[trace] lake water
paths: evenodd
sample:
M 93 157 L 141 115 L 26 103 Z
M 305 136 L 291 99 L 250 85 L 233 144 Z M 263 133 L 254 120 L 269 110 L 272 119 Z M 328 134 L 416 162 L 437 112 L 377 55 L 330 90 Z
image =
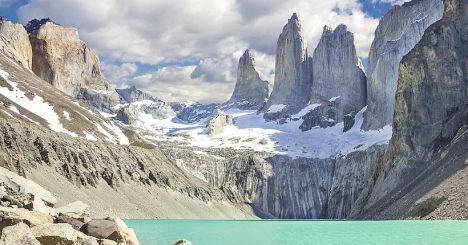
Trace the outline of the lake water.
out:
M 207 220 L 126 220 L 127 225 L 135 230 L 142 245 L 168 245 L 175 240 L 184 238 L 190 241 L 195 245 L 268 245 L 295 244 L 358 245 L 373 244 L 384 245 L 388 244 L 395 245 L 417 245 L 421 244 L 428 245 L 432 244 L 436 245 L 468 245 L 468 221 L 227 221 L 221 220 L 217 221 Z

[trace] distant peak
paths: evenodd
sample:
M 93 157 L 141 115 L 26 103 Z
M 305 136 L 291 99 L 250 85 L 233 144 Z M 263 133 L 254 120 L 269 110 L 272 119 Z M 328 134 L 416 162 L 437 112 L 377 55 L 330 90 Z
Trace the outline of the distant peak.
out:
M 253 58 L 253 55 L 249 49 L 246 49 L 243 55 L 243 57 L 248 58 Z
M 332 27 L 328 25 L 324 25 L 323 29 L 323 33 L 329 33 L 333 32 L 333 28 Z
M 344 32 L 348 31 L 348 27 L 344 24 L 339 24 L 335 29 L 335 31 L 339 31 L 342 32 L 340 31 Z
M 299 19 L 297 13 L 293 13 L 291 17 L 288 21 L 290 23 L 300 22 L 299 21 Z
M 134 85 L 132 85 L 128 87 L 128 90 L 135 91 L 137 90 L 136 86 Z
M 293 13 L 291 19 L 295 19 L 298 20 L 298 16 L 297 13 Z
M 40 27 L 49 22 L 52 23 L 57 24 L 49 18 L 45 18 L 38 20 L 39 19 L 34 19 L 30 21 L 26 24 L 25 28 L 29 34 L 39 29 Z

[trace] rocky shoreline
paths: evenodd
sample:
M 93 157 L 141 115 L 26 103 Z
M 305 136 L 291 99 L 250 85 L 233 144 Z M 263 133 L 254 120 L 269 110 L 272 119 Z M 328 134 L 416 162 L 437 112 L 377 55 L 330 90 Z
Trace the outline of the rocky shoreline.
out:
M 0 244 L 21 244 L 25 245 L 48 244 L 85 245 L 110 245 L 114 244 L 125 245 L 139 245 L 139 242 L 133 229 L 127 227 L 125 223 L 119 218 L 114 217 L 110 217 L 103 219 L 91 219 L 90 214 L 90 207 L 81 201 L 77 201 L 61 207 L 55 207 L 57 201 L 51 193 L 35 183 L 20 176 L 4 168 L 0 168 Z

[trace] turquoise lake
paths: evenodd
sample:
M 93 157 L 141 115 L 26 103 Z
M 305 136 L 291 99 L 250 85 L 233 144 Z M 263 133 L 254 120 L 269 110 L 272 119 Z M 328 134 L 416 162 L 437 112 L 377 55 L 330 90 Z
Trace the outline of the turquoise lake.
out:
M 417 245 L 421 244 L 428 245 L 468 245 L 468 221 L 291 221 L 245 221 L 211 220 L 124 220 L 130 228 L 134 228 L 142 245 L 170 245 L 173 241 L 183 238 L 189 240 L 195 245 L 241 245 L 312 244 L 341 245 L 347 244 L 352 245 L 375 244 L 390 245 Z

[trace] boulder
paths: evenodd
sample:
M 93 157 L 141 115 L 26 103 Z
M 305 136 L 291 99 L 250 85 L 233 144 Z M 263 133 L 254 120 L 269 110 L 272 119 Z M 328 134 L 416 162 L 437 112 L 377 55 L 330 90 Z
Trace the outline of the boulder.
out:
M 42 244 L 53 244 L 68 245 L 72 245 L 76 243 L 78 238 L 77 230 L 74 230 L 72 226 L 68 224 L 43 224 L 34 227 L 31 229 L 33 234 L 38 241 Z
M 210 136 L 214 136 L 223 132 L 225 126 L 230 125 L 234 125 L 234 120 L 232 116 L 231 115 L 227 115 L 222 111 L 218 109 L 217 109 L 212 116 L 208 121 L 207 126 L 207 134 Z
M 53 207 L 57 201 L 55 197 L 48 191 L 34 182 L 25 178 L 2 167 L 0 167 L 0 182 L 4 182 L 4 185 L 8 186 L 15 191 L 25 194 L 31 194 L 36 201 L 36 198 L 41 199 L 48 207 Z
M 65 215 L 70 217 L 76 219 L 83 221 L 88 220 L 90 217 L 90 206 L 80 201 L 77 201 L 56 209 L 56 212 L 61 215 Z
M 82 232 L 90 236 L 95 237 L 99 239 L 105 239 L 114 241 L 118 243 L 125 243 L 129 245 L 139 245 L 138 239 L 137 239 L 133 229 L 128 228 L 122 220 L 118 218 L 108 218 L 106 219 L 100 219 L 92 220 L 84 225 L 81 229 Z
M 94 219 L 85 224 L 81 227 L 80 231 L 90 236 L 97 237 L 95 238 L 102 239 L 106 239 L 115 232 L 119 230 L 118 229 L 117 225 L 113 222 L 108 220 L 100 219 Z
M 114 217 L 112 218 L 107 218 L 107 220 L 110 220 L 114 222 L 117 226 L 124 239 L 125 243 L 128 245 L 139 245 L 139 242 L 135 233 L 133 229 L 129 228 L 120 218 Z
M 41 220 L 36 217 L 27 210 L 25 209 L 4 207 L 0 206 L 0 230 L 8 226 L 15 225 L 22 222 L 26 224 L 31 227 L 34 226 L 40 225 L 42 223 Z
M 40 245 L 41 243 L 36 239 L 35 238 L 30 228 L 25 224 L 21 222 L 15 225 L 6 227 L 2 230 L 1 231 L 0 244 L 11 245 L 17 244 L 26 245 Z
M 77 230 L 81 230 L 81 229 L 85 223 L 79 220 L 66 215 L 60 215 L 56 218 L 55 223 L 66 223 L 72 225 L 73 228 Z
M 193 244 L 188 241 L 184 239 L 182 239 L 180 240 L 175 241 L 171 244 L 174 245 L 191 245 Z

